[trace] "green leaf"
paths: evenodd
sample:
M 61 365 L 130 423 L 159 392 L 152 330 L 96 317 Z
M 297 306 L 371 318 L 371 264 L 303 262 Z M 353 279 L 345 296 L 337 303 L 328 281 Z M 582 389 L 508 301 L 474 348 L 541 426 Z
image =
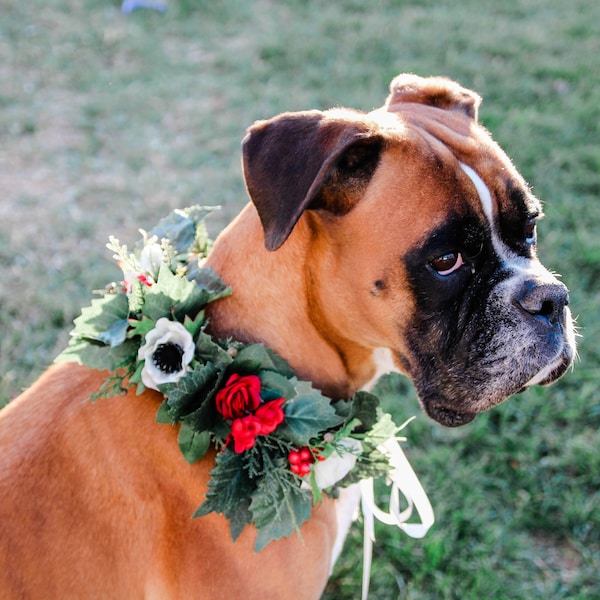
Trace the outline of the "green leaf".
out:
M 162 424 L 174 424 L 174 419 L 170 416 L 168 403 L 166 401 L 161 404 L 156 415 L 156 422 Z
M 359 419 L 361 422 L 363 430 L 370 430 L 379 418 L 378 409 L 380 402 L 378 397 L 370 393 L 363 391 L 359 391 L 354 396 L 352 403 L 349 419 Z
M 207 401 L 209 392 L 213 390 L 218 381 L 218 370 L 212 363 L 202 364 L 198 363 L 194 369 L 176 382 L 172 383 L 163 384 L 159 386 L 160 391 L 166 396 L 171 415 L 175 421 L 179 420 L 185 415 L 190 413 L 197 409 L 202 403 Z
M 330 400 L 313 388 L 308 382 L 300 381 L 296 386 L 297 394 L 296 398 L 287 401 L 284 406 L 285 421 L 276 431 L 277 435 L 287 439 L 298 446 L 308 445 L 311 438 L 316 437 L 321 431 L 335 427 L 341 424 L 343 420 L 331 405 Z
M 172 273 L 170 269 L 166 264 L 162 264 L 159 273 L 157 282 L 146 291 L 144 304 L 142 310 L 144 315 L 154 321 L 164 317 L 174 314 L 178 321 L 182 321 L 186 314 L 194 316 L 203 306 L 204 295 L 193 283 Z
M 178 436 L 178 441 L 179 447 L 184 457 L 188 463 L 193 464 L 205 455 L 210 445 L 211 436 L 209 431 L 197 431 L 191 427 L 188 422 L 183 421 Z
M 196 517 L 203 516 L 213 512 L 220 513 L 230 520 L 234 519 L 239 520 L 240 516 L 235 514 L 240 510 L 247 509 L 247 502 L 254 488 L 254 483 L 250 480 L 244 467 L 244 454 L 237 454 L 231 450 L 226 449 L 217 454 L 214 468 L 211 471 L 205 500 L 192 516 Z
M 195 282 L 199 289 L 203 290 L 207 297 L 206 303 L 226 297 L 232 294 L 232 288 L 226 285 L 214 270 L 211 267 L 205 266 L 194 268 L 188 268 L 188 279 Z
M 129 330 L 128 337 L 130 338 L 139 337 L 143 339 L 156 325 L 154 321 L 144 316 L 141 320 L 133 319 L 129 319 Z
M 286 476 L 279 470 L 267 472 L 260 481 L 256 490 L 252 495 L 252 501 L 250 507 L 253 517 L 253 521 L 258 531 L 255 546 L 255 551 L 259 551 L 270 542 L 300 531 L 301 525 L 310 518 L 312 507 L 312 491 L 299 488 L 295 483 L 290 484 Z
M 201 331 L 196 341 L 196 345 L 195 356 L 200 360 L 204 362 L 211 362 L 226 367 L 231 363 L 233 359 L 230 354 L 219 345 L 214 340 L 211 336 Z
M 386 413 L 380 413 L 378 421 L 374 424 L 372 428 L 365 437 L 364 441 L 376 447 L 386 441 L 398 431 L 398 427 L 394 422 L 390 414 Z
M 233 366 L 235 371 L 255 373 L 261 370 L 267 370 L 276 371 L 289 378 L 294 376 L 293 372 L 286 361 L 280 357 L 273 351 L 260 343 L 255 343 L 241 348 L 238 352 L 233 361 Z
M 72 337 L 101 342 L 113 346 L 117 346 L 125 340 L 129 307 L 127 296 L 123 294 L 107 294 L 101 298 L 92 300 L 90 306 L 83 308 L 80 316 L 75 319 L 74 323 L 75 327 L 71 333 Z
M 197 231 L 206 215 L 213 211 L 213 207 L 192 206 L 184 209 L 178 209 L 172 212 L 155 226 L 149 234 L 149 236 L 155 236 L 160 240 L 167 237 L 177 253 L 182 254 L 187 252 L 196 241 Z
M 205 314 L 202 309 L 193 320 L 189 315 L 185 316 L 184 320 L 183 325 L 194 339 L 200 331 L 204 322 L 204 318 Z
M 106 331 L 99 333 L 97 339 L 100 341 L 112 347 L 120 345 L 127 339 L 128 321 L 127 319 L 123 319 L 113 322 Z
M 265 402 L 266 401 L 281 398 L 291 398 L 295 396 L 296 390 L 293 382 L 277 372 L 268 370 L 261 370 L 258 375 L 261 382 L 261 396 Z
M 240 500 L 240 501 L 236 510 L 230 516 L 230 531 L 233 542 L 237 539 L 245 527 L 252 522 L 252 514 L 249 509 L 250 503 L 250 497 Z
M 113 347 L 97 342 L 96 343 L 85 340 L 73 338 L 68 346 L 54 361 L 58 363 L 63 362 L 77 362 L 92 369 L 115 371 L 125 366 L 130 362 L 135 361 L 137 357 L 138 344 L 129 339 L 119 346 Z

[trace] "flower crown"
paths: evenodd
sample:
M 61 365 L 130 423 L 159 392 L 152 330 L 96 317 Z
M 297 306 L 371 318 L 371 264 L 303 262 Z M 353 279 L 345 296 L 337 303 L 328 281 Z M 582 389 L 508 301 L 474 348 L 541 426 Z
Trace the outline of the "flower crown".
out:
M 138 394 L 149 388 L 162 392 L 164 399 L 157 412 L 158 423 L 179 424 L 178 443 L 183 456 L 190 464 L 200 460 L 212 446 L 218 450 L 206 497 L 193 516 L 198 517 L 212 512 L 221 513 L 230 521 L 231 537 L 235 540 L 246 525 L 252 524 L 257 528 L 256 552 L 273 540 L 298 532 L 324 493 L 333 494 L 336 488 L 388 473 L 392 469 L 383 444 L 399 432 L 390 415 L 382 412 L 376 395 L 358 391 L 352 399 L 334 401 L 313 388 L 309 382 L 298 380 L 285 360 L 261 344 L 243 344 L 233 340 L 216 340 L 206 332 L 205 306 L 233 292 L 210 267 L 202 266 L 211 244 L 207 236 L 203 218 L 213 209 L 196 206 L 173 212 L 148 233 L 142 231 L 142 240 L 133 253 L 112 236 L 107 244 L 124 273 L 122 282 L 109 284 L 76 320 L 69 346 L 56 360 L 73 361 L 111 373 L 92 400 L 121 394 L 126 387 L 137 387 Z

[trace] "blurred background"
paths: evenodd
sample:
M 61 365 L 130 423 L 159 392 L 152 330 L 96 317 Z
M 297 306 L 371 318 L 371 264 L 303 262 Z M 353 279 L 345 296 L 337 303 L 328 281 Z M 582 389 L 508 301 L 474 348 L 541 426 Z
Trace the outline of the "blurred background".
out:
M 149 229 L 173 208 L 199 203 L 224 207 L 208 224 L 214 237 L 247 201 L 240 169 L 240 142 L 249 124 L 283 111 L 348 106 L 368 111 L 383 104 L 391 78 L 401 72 L 446 75 L 479 92 L 485 98 L 479 116 L 544 202 L 547 217 L 539 226 L 539 252 L 545 265 L 559 272 L 571 290 L 571 306 L 581 330 L 580 357 L 573 371 L 552 388 L 528 390 L 459 430 L 445 430 L 422 415 L 410 383 L 399 377 L 385 377 L 379 389 L 397 422 L 417 416 L 407 429 L 406 451 L 434 506 L 438 522 L 424 540 L 413 540 L 387 527 L 378 527 L 371 586 L 372 599 L 600 599 L 600 435 L 599 362 L 600 313 L 600 4 L 595 0 L 435 0 L 340 0 L 332 3 L 313 0 L 168 0 L 156 10 L 108 0 L 0 1 L 0 405 L 33 381 L 67 342 L 72 322 L 92 293 L 120 275 L 104 246 L 110 233 L 130 244 L 138 239 L 137 227 Z M 359 523 L 354 528 L 324 596 L 328 600 L 359 598 L 362 537 Z

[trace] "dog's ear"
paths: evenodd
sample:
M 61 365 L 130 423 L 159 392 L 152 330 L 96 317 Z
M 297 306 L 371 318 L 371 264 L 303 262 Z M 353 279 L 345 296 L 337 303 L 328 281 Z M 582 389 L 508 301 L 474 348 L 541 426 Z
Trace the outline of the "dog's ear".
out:
M 243 142 L 243 169 L 248 192 L 257 209 L 265 233 L 265 244 L 268 250 L 276 250 L 285 242 L 303 212 L 308 209 L 325 209 L 342 215 L 353 207 L 378 164 L 383 140 L 365 121 L 361 113 L 350 111 L 338 110 L 328 112 L 312 111 L 282 114 L 270 120 L 257 122 L 249 130 Z
M 390 85 L 390 93 L 386 100 L 385 106 L 389 109 L 393 105 L 400 103 L 418 103 L 425 104 L 446 110 L 460 110 L 476 122 L 478 117 L 478 109 L 482 98 L 474 92 L 462 87 L 455 82 L 444 77 L 432 77 L 424 78 L 411 74 L 401 74 L 394 78 Z

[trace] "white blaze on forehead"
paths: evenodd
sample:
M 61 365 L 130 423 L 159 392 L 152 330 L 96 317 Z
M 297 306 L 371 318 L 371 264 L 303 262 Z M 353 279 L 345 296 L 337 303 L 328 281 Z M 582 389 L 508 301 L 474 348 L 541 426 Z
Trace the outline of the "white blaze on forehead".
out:
M 491 233 L 493 246 L 498 256 L 508 258 L 511 254 L 510 250 L 502 243 L 495 226 L 493 201 L 488 187 L 479 175 L 469 166 L 459 161 L 459 166 L 472 182 L 475 187 L 479 197 L 484 214 L 489 224 Z
M 493 226 L 493 205 L 490 191 L 479 175 L 469 166 L 459 161 L 459 166 L 472 181 L 477 191 L 483 207 L 484 213 L 490 224 Z

